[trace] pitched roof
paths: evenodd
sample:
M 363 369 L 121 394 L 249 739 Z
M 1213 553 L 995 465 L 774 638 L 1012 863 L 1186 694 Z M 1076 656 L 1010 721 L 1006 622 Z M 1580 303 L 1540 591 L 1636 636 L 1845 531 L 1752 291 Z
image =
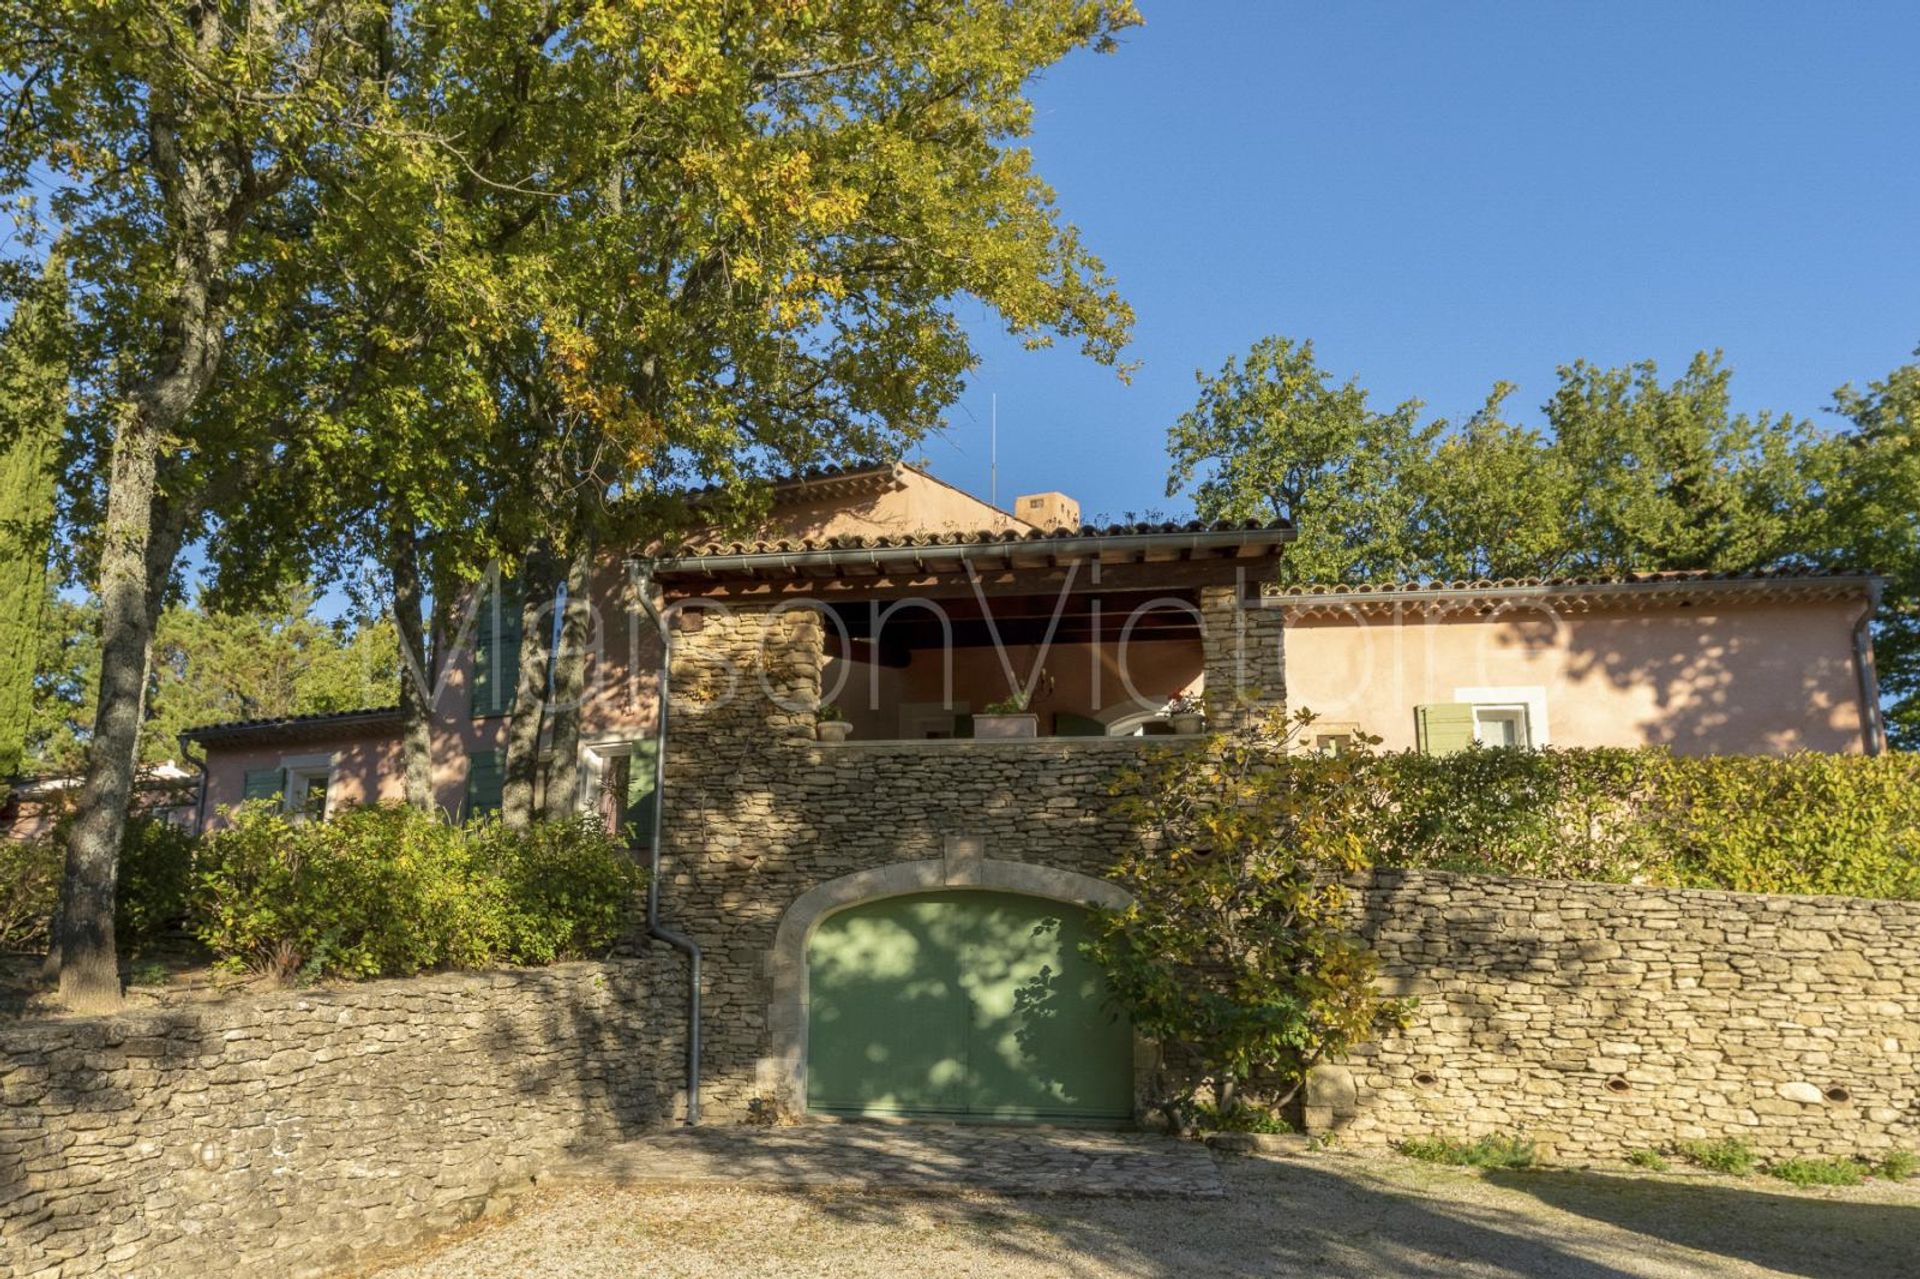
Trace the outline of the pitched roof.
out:
M 1293 527 L 1284 521 L 1192 522 L 1180 523 L 1130 523 L 1097 527 L 860 535 L 706 543 L 655 561 L 655 570 L 661 577 L 834 576 L 843 572 L 868 576 L 891 569 L 933 572 L 957 571 L 966 565 L 1042 566 L 1060 558 L 1091 557 L 1106 562 L 1169 562 L 1270 556 L 1293 537 Z
M 1670 603 L 1708 597 L 1759 599 L 1831 599 L 1876 597 L 1881 579 L 1869 574 L 1815 569 L 1785 569 L 1765 572 L 1670 571 L 1634 574 L 1355 584 L 1302 584 L 1271 591 L 1260 601 L 1264 606 L 1302 613 L 1339 614 L 1410 606 L 1429 611 L 1449 611 L 1535 600 L 1582 608 Z
M 361 729 L 398 727 L 401 722 L 401 709 L 397 705 L 344 711 L 245 719 L 198 726 L 185 730 L 181 737 L 204 744 L 242 739 L 261 742 L 289 742 L 322 739 L 344 735 Z

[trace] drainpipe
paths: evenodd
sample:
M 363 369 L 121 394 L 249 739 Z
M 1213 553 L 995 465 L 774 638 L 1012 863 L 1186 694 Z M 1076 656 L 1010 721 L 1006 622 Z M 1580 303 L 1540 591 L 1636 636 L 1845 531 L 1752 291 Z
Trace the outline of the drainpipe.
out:
M 647 934 L 686 955 L 689 969 L 686 1075 L 686 1126 L 695 1126 L 699 1123 L 700 1086 L 701 984 L 702 953 L 699 945 L 688 936 L 665 926 L 660 920 L 660 863 L 665 805 L 665 784 L 670 696 L 670 640 L 668 628 L 652 599 L 654 564 L 653 560 L 630 560 L 626 563 L 640 601 L 660 636 L 661 648 L 656 690 L 655 773 L 646 916 Z
M 1868 602 L 1855 623 L 1852 634 L 1854 661 L 1862 706 L 1862 728 L 1865 753 L 1870 756 L 1880 755 L 1884 748 L 1884 729 L 1881 715 L 1879 690 L 1872 646 L 1870 626 L 1881 599 L 1882 583 L 1876 578 L 1868 585 Z
M 209 780 L 206 757 L 195 757 L 188 746 L 192 739 L 185 733 L 180 733 L 176 740 L 179 751 L 183 759 L 195 768 L 199 775 L 194 808 L 193 835 L 197 837 L 204 832 L 204 819 Z

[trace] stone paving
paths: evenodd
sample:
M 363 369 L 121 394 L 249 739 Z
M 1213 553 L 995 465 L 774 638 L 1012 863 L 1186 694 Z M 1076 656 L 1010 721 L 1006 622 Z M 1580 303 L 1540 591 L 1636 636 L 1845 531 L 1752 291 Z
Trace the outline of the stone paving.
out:
M 908 1195 L 1058 1196 L 1217 1199 L 1227 1194 L 1214 1155 L 1204 1147 L 1154 1135 L 1050 1128 L 848 1122 L 808 1124 L 782 1128 L 716 1127 L 672 1131 L 613 1145 L 590 1157 L 548 1170 L 541 1181 L 587 1181 L 629 1186 L 705 1187 Z

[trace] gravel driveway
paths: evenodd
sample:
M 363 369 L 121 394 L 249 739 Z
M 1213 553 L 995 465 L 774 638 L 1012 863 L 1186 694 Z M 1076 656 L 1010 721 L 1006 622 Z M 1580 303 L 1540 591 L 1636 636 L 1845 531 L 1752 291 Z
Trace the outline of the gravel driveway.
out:
M 1477 1174 L 1431 1168 L 1399 1159 L 1334 1156 L 1224 1159 L 1227 1198 L 1210 1200 L 924 1198 L 835 1192 L 806 1195 L 733 1189 L 566 1186 L 534 1194 L 508 1220 L 485 1224 L 415 1260 L 377 1272 L 385 1279 L 626 1279 L 649 1276 L 1096 1276 L 1304 1275 L 1346 1279 L 1379 1276 L 1526 1276 L 1530 1279 L 1619 1279 L 1623 1277 L 1796 1275 L 1812 1278 L 1920 1276 L 1920 1185 L 1874 1185 L 1843 1191 L 1797 1191 L 1767 1180 L 1564 1171 Z

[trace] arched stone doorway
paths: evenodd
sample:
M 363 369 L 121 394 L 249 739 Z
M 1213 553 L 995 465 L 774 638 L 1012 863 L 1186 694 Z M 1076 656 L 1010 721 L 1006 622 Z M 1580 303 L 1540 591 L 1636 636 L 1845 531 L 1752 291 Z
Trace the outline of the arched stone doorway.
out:
M 1048 904 L 1118 908 L 1131 900 L 1122 889 L 1083 874 L 1024 863 L 972 858 L 895 863 L 827 881 L 796 900 L 781 921 L 769 963 L 771 998 L 769 1013 L 770 1054 L 760 1062 L 760 1085 L 789 1114 L 808 1110 L 810 1037 L 814 1030 L 809 953 L 824 926 L 827 972 L 844 976 L 853 957 L 867 953 L 876 937 L 924 949 L 958 937 L 974 945 L 983 937 L 1000 939 L 998 958 L 951 983 L 971 1017 L 983 1003 L 991 1006 L 977 1034 L 991 1047 L 1018 1033 L 1025 1055 L 1040 1054 L 1028 1076 L 1073 1074 L 1072 1095 L 1088 1097 L 1087 1118 L 1114 1118 L 1114 1090 L 1083 1063 L 1060 1070 L 1073 1056 L 1052 1026 L 1040 1033 L 995 1022 L 1015 985 L 1031 991 L 1035 974 L 1059 972 L 1042 949 L 1048 938 L 1020 942 L 1021 902 L 1031 903 L 1033 920 L 1056 929 L 1056 944 L 1071 944 L 1075 911 L 1043 908 Z M 1050 1111 L 1048 1102 L 1024 1107 L 1012 1099 L 1035 1093 L 1035 1078 L 993 1080 L 994 1070 L 976 1071 L 971 1102 L 958 1105 L 953 1117 L 1058 1119 L 1075 1116 Z M 1125 1033 L 1116 1049 L 1111 1039 L 1095 1050 L 1105 1060 L 1117 1051 L 1127 1059 L 1117 1065 L 1137 1098 L 1139 1077 L 1152 1063 L 1151 1048 Z M 832 1113 L 858 1113 L 865 1109 L 847 1088 L 843 1067 L 839 1093 L 818 1097 Z M 894 1113 L 946 1114 L 941 1105 L 921 1106 L 924 1097 L 901 1097 Z M 868 1009 L 854 1011 L 866 1033 L 886 1024 Z M 844 982 L 833 994 L 840 1016 L 854 1008 Z M 1084 1008 L 1070 1009 L 1067 1023 L 1085 1025 Z M 948 954 L 933 957 L 934 966 L 962 963 Z M 844 1043 L 827 1060 L 847 1061 Z M 939 999 L 919 1011 L 938 1017 Z M 845 915 L 845 924 L 831 927 L 833 918 Z M 891 1113 L 886 1102 L 872 1113 Z M 1048 1080 L 1055 1098 L 1064 1094 Z

